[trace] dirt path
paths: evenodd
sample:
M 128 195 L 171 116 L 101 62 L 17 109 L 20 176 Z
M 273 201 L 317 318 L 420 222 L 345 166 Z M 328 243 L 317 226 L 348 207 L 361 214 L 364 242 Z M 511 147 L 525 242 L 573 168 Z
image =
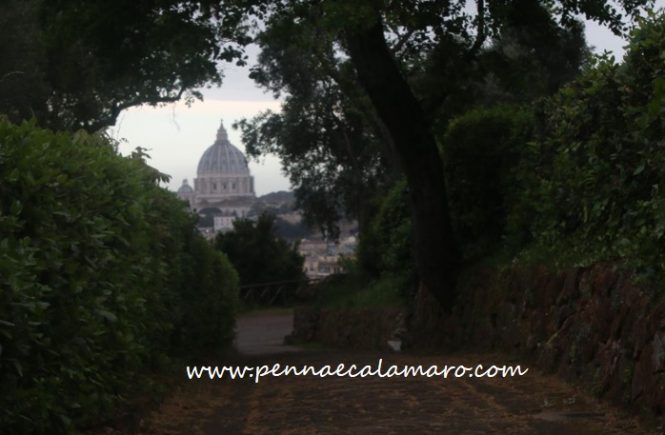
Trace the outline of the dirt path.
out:
M 291 333 L 293 324 L 293 315 L 291 311 L 286 310 L 276 311 L 254 312 L 239 317 L 237 321 L 237 330 L 236 339 L 234 344 L 239 353 L 246 355 L 262 355 L 297 351 L 302 350 L 293 346 L 288 346 L 284 344 L 284 337 Z
M 143 434 L 328 434 L 420 434 L 630 434 L 651 433 L 641 428 L 635 420 L 624 416 L 555 378 L 530 370 L 526 376 L 506 379 L 464 378 L 443 380 L 432 378 L 338 378 L 292 377 L 264 378 L 257 384 L 250 380 L 185 381 L 143 424 Z M 242 317 L 239 321 L 237 348 L 242 352 L 216 364 L 258 365 L 279 363 L 300 366 L 307 364 L 317 367 L 327 364 L 335 366 L 339 363 L 376 366 L 378 358 L 384 358 L 384 367 L 390 364 L 431 365 L 520 364 L 500 355 L 391 354 L 326 351 L 300 351 L 296 348 L 281 345 L 281 338 L 290 332 L 290 313 L 269 313 Z

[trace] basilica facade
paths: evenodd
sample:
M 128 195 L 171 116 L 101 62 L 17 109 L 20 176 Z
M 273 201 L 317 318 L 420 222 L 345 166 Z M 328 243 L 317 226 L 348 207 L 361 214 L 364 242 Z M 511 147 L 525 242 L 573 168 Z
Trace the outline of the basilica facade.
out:
M 222 123 L 219 128 L 215 142 L 205 150 L 199 161 L 197 169 L 197 174 L 192 187 L 185 178 L 176 195 L 188 202 L 190 208 L 202 217 L 202 222 L 209 222 L 203 227 L 208 227 L 214 233 L 231 229 L 234 219 L 247 217 L 250 210 L 256 199 L 254 188 L 254 179 L 249 170 L 246 158 L 240 150 L 229 142 L 227 132 Z

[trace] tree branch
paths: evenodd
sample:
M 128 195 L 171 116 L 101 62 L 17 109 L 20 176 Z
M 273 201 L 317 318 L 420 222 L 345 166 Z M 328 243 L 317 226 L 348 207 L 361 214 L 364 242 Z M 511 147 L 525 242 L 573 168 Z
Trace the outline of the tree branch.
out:
M 485 21 L 485 9 L 484 0 L 476 0 L 477 11 L 476 24 L 477 32 L 475 41 L 471 48 L 469 53 L 471 57 L 475 57 L 482 46 L 486 38 Z
M 400 36 L 396 31 L 396 33 L 399 37 L 397 41 L 393 46 L 392 49 L 393 53 L 397 58 L 397 56 L 399 52 L 408 41 L 415 31 L 416 30 L 412 28 L 407 31 L 407 32 Z
M 121 111 L 134 106 L 147 103 L 153 105 L 165 103 L 171 103 L 179 101 L 184 93 L 187 89 L 187 87 L 183 85 L 177 95 L 161 97 L 148 101 L 137 99 L 132 100 L 119 104 L 114 104 L 108 116 L 102 118 L 92 122 L 83 128 L 90 133 L 96 132 L 104 128 L 115 125 L 115 122 Z
M 367 120 L 373 128 L 374 132 L 378 135 L 387 146 L 388 150 L 392 153 L 393 148 L 392 139 L 385 125 L 378 116 L 374 108 L 371 104 L 365 91 L 358 83 L 353 83 L 348 80 L 345 80 L 330 60 L 326 58 L 323 54 L 317 51 L 315 54 L 321 65 L 324 71 L 340 88 L 345 95 L 354 102 L 367 118 Z

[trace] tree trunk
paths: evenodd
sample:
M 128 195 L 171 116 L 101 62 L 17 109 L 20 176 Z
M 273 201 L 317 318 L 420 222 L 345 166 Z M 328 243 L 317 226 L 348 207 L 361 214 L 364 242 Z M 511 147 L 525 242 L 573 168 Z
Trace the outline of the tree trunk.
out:
M 453 304 L 459 264 L 459 254 L 452 235 L 442 162 L 435 139 L 422 109 L 406 80 L 403 76 L 386 43 L 380 18 L 377 13 L 375 24 L 367 27 L 346 29 L 345 36 L 351 59 L 357 71 L 360 83 L 367 93 L 376 111 L 390 133 L 394 147 L 408 183 L 412 209 L 416 265 L 420 279 L 425 288 L 448 310 Z

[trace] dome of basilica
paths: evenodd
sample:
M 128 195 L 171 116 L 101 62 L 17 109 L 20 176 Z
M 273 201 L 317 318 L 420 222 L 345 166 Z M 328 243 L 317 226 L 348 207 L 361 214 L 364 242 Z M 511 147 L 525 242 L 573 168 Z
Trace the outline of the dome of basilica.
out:
M 233 227 L 233 223 L 237 218 L 246 218 L 256 200 L 254 188 L 254 179 L 250 172 L 246 159 L 242 152 L 229 142 L 227 133 L 222 123 L 219 128 L 214 144 L 207 148 L 199 160 L 197 175 L 191 187 L 185 179 L 177 192 L 178 197 L 188 202 L 190 208 L 204 217 L 201 222 L 208 222 L 203 227 L 212 227 L 212 232 L 205 234 L 213 234 L 219 231 L 228 231 Z
M 250 175 L 247 161 L 241 151 L 229 142 L 227 133 L 222 123 L 217 133 L 217 137 L 215 143 L 206 149 L 199 161 L 197 172 L 198 176 L 215 176 L 242 175 L 240 176 Z

